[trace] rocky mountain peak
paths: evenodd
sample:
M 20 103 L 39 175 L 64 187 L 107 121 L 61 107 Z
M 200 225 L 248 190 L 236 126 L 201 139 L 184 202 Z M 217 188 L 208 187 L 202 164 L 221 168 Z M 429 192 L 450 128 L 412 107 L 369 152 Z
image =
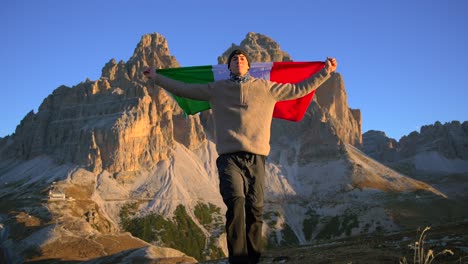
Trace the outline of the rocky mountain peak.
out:
M 233 44 L 222 55 L 218 57 L 218 64 L 226 64 L 229 55 L 233 50 L 237 48 L 241 48 L 247 52 L 252 63 L 253 62 L 263 62 L 286 61 L 293 61 L 290 55 L 281 49 L 279 44 L 269 37 L 258 33 L 249 32 L 246 36 L 244 40 L 241 41 L 239 45 Z

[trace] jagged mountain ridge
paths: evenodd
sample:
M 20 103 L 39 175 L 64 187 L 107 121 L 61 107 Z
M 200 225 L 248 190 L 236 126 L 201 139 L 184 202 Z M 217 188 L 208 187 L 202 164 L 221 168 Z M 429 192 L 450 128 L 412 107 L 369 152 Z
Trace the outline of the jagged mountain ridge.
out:
M 59 87 L 43 102 L 37 114 L 31 112 L 22 121 L 13 135 L 0 142 L 1 157 L 0 178 L 5 184 L 0 196 L 10 201 L 17 200 L 39 199 L 46 196 L 44 190 L 56 180 L 66 195 L 74 197 L 76 201 L 59 206 L 38 204 L 29 214 L 44 218 L 43 222 L 63 219 L 54 225 L 64 233 L 52 233 L 39 225 L 39 232 L 46 232 L 49 239 L 38 243 L 39 247 L 45 246 L 59 234 L 62 239 L 72 234 L 87 242 L 90 235 L 119 233 L 122 226 L 122 208 L 129 204 L 136 204 L 136 209 L 130 217 L 137 219 L 157 214 L 170 219 L 178 216 L 178 206 L 183 205 L 187 214 L 207 239 L 204 243 L 226 252 L 221 222 L 215 217 L 207 224 L 196 212 L 199 204 L 212 204 L 223 213 L 224 207 L 218 191 L 215 161 L 217 154 L 211 140 L 209 112 L 186 118 L 166 93 L 143 79 L 141 68 L 150 65 L 157 67 L 175 67 L 180 65 L 169 52 L 167 42 L 159 33 L 142 36 L 129 62 L 110 61 L 103 67 L 101 80 L 88 80 L 73 87 Z M 271 245 L 308 243 L 315 239 L 338 237 L 382 229 L 395 231 L 399 227 L 385 209 L 393 197 L 386 192 L 410 192 L 421 189 L 429 195 L 442 195 L 430 186 L 382 168 L 359 166 L 365 158 L 353 149 L 361 143 L 361 113 L 348 107 L 342 75 L 337 74 L 320 88 L 303 121 L 298 124 L 274 119 L 272 131 L 272 153 L 268 162 L 268 184 L 265 232 Z M 261 34 L 249 33 L 241 44 L 255 61 L 287 61 L 292 59 L 273 40 Z M 25 249 L 32 246 L 18 237 L 13 243 Z M 223 64 L 231 47 L 218 60 Z M 73 222 L 80 222 L 80 228 L 73 230 Z M 209 249 L 205 257 L 217 250 Z M 90 259 L 98 255 L 89 253 Z
M 468 173 L 468 120 L 462 123 L 458 121 L 454 121 L 443 124 L 437 121 L 434 124 L 421 127 L 420 132 L 414 131 L 408 135 L 404 136 L 398 141 L 387 137 L 384 132 L 378 131 L 368 131 L 363 135 L 364 141 L 362 149 L 366 154 L 392 167 L 406 167 L 406 172 L 411 175 L 415 175 L 427 173 L 437 174 L 464 173 Z

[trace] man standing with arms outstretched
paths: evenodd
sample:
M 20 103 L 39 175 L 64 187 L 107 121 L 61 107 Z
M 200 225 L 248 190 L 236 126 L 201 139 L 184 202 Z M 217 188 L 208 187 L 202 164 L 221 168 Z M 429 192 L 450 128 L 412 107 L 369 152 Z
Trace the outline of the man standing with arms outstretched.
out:
M 327 58 L 323 69 L 304 80 L 294 84 L 288 83 L 282 84 L 252 77 L 249 73 L 250 63 L 247 53 L 240 49 L 236 49 L 229 56 L 227 65 L 230 71 L 230 79 L 204 84 L 188 84 L 168 78 L 156 73 L 155 69 L 150 67 L 144 71 L 144 75 L 166 90 L 175 95 L 196 100 L 208 101 L 211 105 L 214 121 L 216 146 L 219 156 L 216 161 L 220 182 L 219 187 L 223 200 L 227 207 L 226 218 L 226 229 L 230 264 L 240 263 L 245 264 L 258 263 L 262 252 L 262 217 L 264 204 L 265 160 L 270 150 L 270 133 L 273 111 L 276 102 L 303 97 L 316 89 L 330 77 L 336 69 L 337 63 L 334 58 Z

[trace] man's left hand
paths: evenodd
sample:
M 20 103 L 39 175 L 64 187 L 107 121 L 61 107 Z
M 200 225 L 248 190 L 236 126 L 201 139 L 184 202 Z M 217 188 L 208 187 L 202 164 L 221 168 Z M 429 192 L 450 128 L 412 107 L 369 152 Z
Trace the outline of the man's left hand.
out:
M 327 68 L 328 72 L 331 73 L 335 71 L 337 67 L 338 64 L 337 63 L 336 59 L 331 57 L 327 57 L 327 58 L 325 62 L 325 68 Z

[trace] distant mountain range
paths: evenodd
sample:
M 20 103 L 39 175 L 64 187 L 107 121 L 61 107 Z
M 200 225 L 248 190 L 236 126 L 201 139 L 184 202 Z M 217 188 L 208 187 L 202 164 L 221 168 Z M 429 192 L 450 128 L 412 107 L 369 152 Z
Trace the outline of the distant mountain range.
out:
M 15 133 L 0 140 L 0 243 L 4 261 L 18 263 L 28 260 L 49 260 L 88 261 L 96 263 L 128 262 L 145 259 L 164 259 L 189 262 L 224 257 L 227 252 L 224 229 L 224 205 L 219 194 L 212 118 L 209 111 L 193 116 L 185 116 L 169 95 L 143 76 L 142 69 L 147 66 L 165 68 L 181 66 L 170 53 L 166 39 L 159 33 L 143 35 L 128 62 L 111 60 L 103 66 L 100 80 L 86 80 L 72 87 L 60 86 L 42 102 L 37 113 L 29 112 L 17 127 Z M 338 72 L 319 89 L 303 120 L 297 123 L 274 119 L 272 124 L 271 153 L 267 161 L 266 211 L 264 217 L 264 240 L 268 247 L 303 245 L 326 239 L 335 239 L 356 235 L 412 229 L 422 225 L 461 221 L 467 217 L 466 192 L 468 169 L 468 124 L 457 122 L 427 126 L 397 141 L 386 137 L 383 132 L 369 131 L 362 135 L 360 110 L 349 108 L 343 77 Z M 236 46 L 246 49 L 252 61 L 293 61 L 272 38 L 256 33 L 248 33 L 239 46 L 234 44 L 218 57 L 218 64 L 226 63 L 228 54 Z
M 468 171 L 468 122 L 453 121 L 445 124 L 436 121 L 433 125 L 423 126 L 419 132 L 414 131 L 408 135 L 401 138 L 398 142 L 394 139 L 386 137 L 385 133 L 380 131 L 369 131 L 363 134 L 363 145 L 362 150 L 370 156 L 383 163 L 393 166 L 403 166 L 405 163 L 408 167 L 407 173 L 412 174 L 435 174 L 462 173 Z

